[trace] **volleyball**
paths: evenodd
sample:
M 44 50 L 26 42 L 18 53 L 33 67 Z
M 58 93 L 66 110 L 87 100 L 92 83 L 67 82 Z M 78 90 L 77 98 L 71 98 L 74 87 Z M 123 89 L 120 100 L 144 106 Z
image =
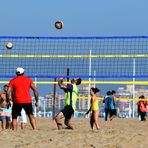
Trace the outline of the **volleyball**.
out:
M 64 25 L 65 24 L 61 21 L 56 21 L 55 24 L 55 28 L 58 29 L 63 29 Z
M 6 45 L 7 50 L 8 49 L 12 49 L 13 48 L 13 44 L 10 42 L 9 41 Z

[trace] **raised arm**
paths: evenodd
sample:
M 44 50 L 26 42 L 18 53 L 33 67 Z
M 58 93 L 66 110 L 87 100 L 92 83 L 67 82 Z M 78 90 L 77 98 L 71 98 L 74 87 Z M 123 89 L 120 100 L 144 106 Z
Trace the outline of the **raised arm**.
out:
M 59 87 L 65 91 L 66 91 L 67 85 L 64 84 L 63 81 L 65 79 L 61 78 L 59 80 L 58 78 L 58 83 Z
M 11 87 L 8 87 L 8 89 L 6 93 L 6 99 L 8 102 L 12 99 L 11 95 L 12 89 Z

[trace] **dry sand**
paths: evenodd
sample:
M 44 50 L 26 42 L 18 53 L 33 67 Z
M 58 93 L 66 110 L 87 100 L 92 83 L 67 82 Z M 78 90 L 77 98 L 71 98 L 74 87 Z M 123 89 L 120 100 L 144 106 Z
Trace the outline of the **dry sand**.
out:
M 63 129 L 59 131 L 58 131 L 56 127 L 55 122 L 50 119 L 44 118 L 38 118 L 37 121 L 38 129 L 33 131 L 30 126 L 29 123 L 27 126 L 25 130 L 21 130 L 19 126 L 17 132 L 14 132 L 10 130 L 1 131 L 0 140 L 0 148 L 148 148 L 148 121 L 144 122 L 142 122 L 137 119 L 115 119 L 114 121 L 110 122 L 106 122 L 102 119 L 99 119 L 101 128 L 99 132 L 95 130 L 93 132 L 90 128 L 89 123 L 89 119 L 73 119 L 73 120 L 75 124 L 75 130 Z

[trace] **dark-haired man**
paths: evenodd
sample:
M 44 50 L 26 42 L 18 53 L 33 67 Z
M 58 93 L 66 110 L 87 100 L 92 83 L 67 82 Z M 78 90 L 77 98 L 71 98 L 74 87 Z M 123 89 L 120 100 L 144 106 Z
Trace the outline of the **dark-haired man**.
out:
M 65 125 L 70 129 L 74 129 L 74 128 L 71 122 L 71 118 L 74 113 L 74 112 L 76 108 L 76 103 L 78 94 L 78 90 L 77 85 L 80 85 L 81 83 L 81 79 L 79 78 L 75 78 L 71 80 L 71 84 L 66 85 L 66 84 L 63 83 L 63 78 L 58 80 L 58 83 L 61 89 L 63 89 L 66 94 L 66 97 L 64 109 L 62 110 L 57 114 L 55 119 L 58 129 L 62 129 L 62 126 L 61 119 L 65 117 Z

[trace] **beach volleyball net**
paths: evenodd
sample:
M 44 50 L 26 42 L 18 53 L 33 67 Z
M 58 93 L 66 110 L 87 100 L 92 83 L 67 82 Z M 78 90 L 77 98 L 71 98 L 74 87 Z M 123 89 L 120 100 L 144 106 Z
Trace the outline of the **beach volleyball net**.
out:
M 33 77 L 55 78 L 56 77 L 66 76 L 66 69 L 70 68 L 70 77 L 82 77 L 83 79 L 94 78 L 94 77 L 98 80 L 106 80 L 106 79 L 119 81 L 124 80 L 130 81 L 134 78 L 138 80 L 142 80 L 147 78 L 148 68 L 148 38 L 146 37 L 6 37 L 0 36 L 0 64 L 1 62 L 0 71 L 0 76 L 8 77 L 13 75 L 15 67 L 21 66 L 27 69 L 26 74 Z M 6 44 L 10 41 L 13 45 L 13 49 L 7 49 Z M 136 69 L 134 74 L 133 70 L 134 62 Z M 95 77 L 93 71 L 96 71 Z
M 96 86 L 100 87 L 103 86 L 103 90 L 104 92 L 112 88 L 113 84 L 119 86 L 117 87 L 123 86 L 132 85 L 131 91 L 130 98 L 137 97 L 133 92 L 135 86 L 143 86 L 147 87 L 148 81 L 147 82 L 148 74 L 148 36 L 132 36 L 98 37 L 40 37 L 6 36 L 0 36 L 0 76 L 1 80 L 0 83 L 5 83 L 11 78 L 15 76 L 15 71 L 16 67 L 22 67 L 26 70 L 25 74 L 30 77 L 38 79 L 37 84 L 55 84 L 54 79 L 63 77 L 66 78 L 80 77 L 83 81 L 82 83 L 88 86 Z M 8 43 L 12 43 L 12 48 L 11 49 L 6 46 Z M 70 70 L 70 74 L 68 76 L 66 72 L 67 68 L 71 69 Z M 120 96 L 127 98 L 127 96 L 122 94 Z

